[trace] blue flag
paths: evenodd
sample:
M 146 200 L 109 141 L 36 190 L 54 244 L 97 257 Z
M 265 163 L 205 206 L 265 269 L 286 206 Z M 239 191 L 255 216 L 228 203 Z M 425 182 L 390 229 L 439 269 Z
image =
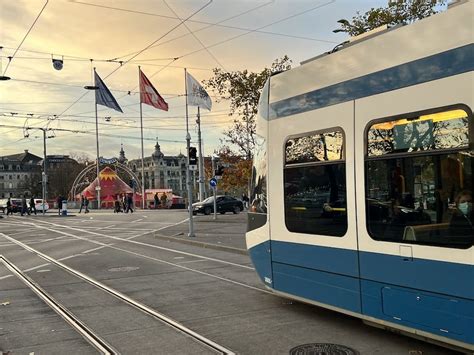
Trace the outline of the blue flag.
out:
M 96 94 L 96 104 L 103 105 L 123 113 L 123 112 L 119 105 L 111 93 L 97 73 L 96 71 L 95 74 L 95 85 L 97 88 L 95 92 Z

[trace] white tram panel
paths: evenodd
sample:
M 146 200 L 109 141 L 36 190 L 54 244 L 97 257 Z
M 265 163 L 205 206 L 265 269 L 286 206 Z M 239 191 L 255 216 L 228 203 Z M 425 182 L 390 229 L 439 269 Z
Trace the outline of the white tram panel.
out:
M 365 130 L 369 122 L 373 120 L 402 114 L 458 104 L 464 104 L 474 110 L 474 72 L 470 72 L 454 76 L 410 87 L 356 100 L 355 107 L 355 140 L 356 162 L 357 198 L 359 229 L 358 234 L 360 251 L 381 253 L 391 255 L 400 255 L 400 243 L 384 242 L 372 239 L 369 235 L 365 223 L 366 219 L 365 198 L 366 194 L 365 185 L 365 167 L 364 156 L 361 152 L 365 152 Z M 417 258 L 468 264 L 474 264 L 474 247 L 467 249 L 447 248 L 436 246 L 413 244 L 402 244 L 411 246 L 413 253 L 412 258 Z
M 353 136 L 353 101 L 340 104 L 279 119 L 272 120 L 269 129 L 269 146 L 273 147 L 268 152 L 269 169 L 271 169 L 269 183 L 269 209 L 271 213 L 271 240 L 278 241 L 345 249 L 357 250 L 356 229 L 356 218 L 354 180 L 354 151 L 350 147 L 354 147 Z M 285 142 L 292 137 L 337 128 L 342 129 L 344 134 L 344 148 L 346 167 L 347 208 L 348 228 L 346 234 L 342 237 L 297 233 L 288 231 L 285 223 L 284 192 L 283 188 L 284 184 L 283 177 L 285 158 Z M 284 80 L 279 80 L 277 84 L 285 84 Z M 271 82 L 276 81 L 277 75 Z
M 392 29 L 366 38 L 329 55 L 317 57 L 312 60 L 305 61 L 303 65 L 292 69 L 288 72 L 282 73 L 272 78 L 270 94 L 270 103 L 275 102 L 329 86 L 333 84 L 356 78 L 400 64 L 439 53 L 441 42 L 443 52 L 472 43 L 473 35 L 474 1 L 470 0 L 446 11 L 421 20 L 407 26 Z M 456 19 L 456 24 L 452 23 L 451 19 Z M 456 32 L 452 33 L 455 27 Z

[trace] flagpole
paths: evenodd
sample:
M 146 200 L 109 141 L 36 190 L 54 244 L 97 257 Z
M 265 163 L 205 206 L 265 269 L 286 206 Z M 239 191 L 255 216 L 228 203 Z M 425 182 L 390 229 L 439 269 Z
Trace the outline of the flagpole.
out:
M 139 72 L 139 77 L 140 97 L 140 118 L 141 138 L 141 157 L 142 175 L 141 179 L 142 189 L 142 209 L 145 209 L 145 188 L 144 167 L 144 151 L 143 132 L 143 128 L 142 107 L 142 103 L 141 94 L 142 96 L 140 81 L 140 66 L 138 66 Z
M 96 131 L 96 146 L 97 154 L 96 169 L 96 173 L 98 184 L 96 187 L 98 206 L 98 210 L 100 210 L 101 206 L 100 196 L 101 188 L 100 184 L 99 159 L 99 145 L 98 126 L 98 122 L 97 101 L 97 94 L 96 92 L 95 99 L 95 111 Z M 96 74 L 96 69 L 94 66 L 94 79 Z M 97 85 L 97 82 L 93 84 Z
M 204 161 L 202 151 L 201 127 L 200 122 L 200 106 L 198 106 L 197 121 L 196 120 L 198 127 L 198 138 L 199 160 L 199 200 L 202 201 L 204 200 L 204 192 L 205 188 L 204 183 L 204 167 L 203 165 Z
M 187 153 L 186 179 L 188 195 L 189 226 L 189 230 L 188 237 L 195 237 L 194 233 L 193 222 L 193 211 L 192 202 L 193 198 L 192 193 L 192 186 L 190 174 L 189 159 L 190 143 L 191 137 L 189 132 L 188 113 L 188 100 L 187 77 L 187 72 L 185 67 L 185 90 L 186 96 L 185 94 L 186 100 L 186 131 Z

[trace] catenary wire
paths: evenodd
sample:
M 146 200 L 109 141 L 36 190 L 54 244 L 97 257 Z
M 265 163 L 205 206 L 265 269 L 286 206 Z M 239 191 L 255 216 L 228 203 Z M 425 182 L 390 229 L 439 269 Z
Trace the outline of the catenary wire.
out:
M 47 5 L 49 1 L 50 0 L 46 0 L 46 1 L 39 13 L 32 24 L 23 38 L 15 51 L 11 57 L 9 57 L 9 60 L 4 71 L 3 76 L 5 76 L 11 62 L 15 56 L 19 49 L 22 45 L 30 33 L 37 21 L 40 17 Z
M 105 79 L 109 77 L 117 71 L 124 65 L 125 65 L 131 60 L 135 58 L 142 53 L 148 49 L 163 38 L 180 26 L 183 22 L 188 20 L 192 17 L 194 16 L 208 6 L 213 0 L 208 0 L 208 2 L 182 21 L 177 25 L 172 28 L 163 35 L 141 50 L 129 59 L 120 64 L 120 66 L 115 69 L 102 79 Z M 80 96 L 73 104 L 72 104 L 59 114 L 60 117 L 84 97 L 89 93 L 87 92 Z

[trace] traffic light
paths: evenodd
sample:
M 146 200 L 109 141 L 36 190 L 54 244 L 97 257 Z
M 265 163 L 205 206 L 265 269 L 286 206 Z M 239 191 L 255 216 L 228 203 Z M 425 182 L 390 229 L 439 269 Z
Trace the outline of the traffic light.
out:
M 197 165 L 197 149 L 194 147 L 189 147 L 189 165 Z
M 224 167 L 222 166 L 218 166 L 216 170 L 215 171 L 215 176 L 219 176 L 219 177 L 223 175 L 224 171 Z

